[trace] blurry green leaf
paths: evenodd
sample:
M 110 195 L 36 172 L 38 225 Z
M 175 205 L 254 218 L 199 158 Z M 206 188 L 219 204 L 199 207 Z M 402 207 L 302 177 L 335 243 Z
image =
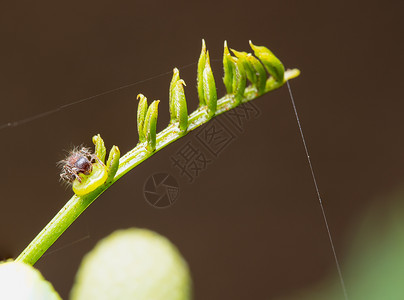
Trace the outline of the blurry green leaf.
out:
M 71 294 L 71 300 L 84 300 L 95 299 L 100 300 L 123 299 L 150 300 L 190 300 L 192 296 L 192 284 L 188 267 L 178 250 L 169 240 L 151 231 L 143 229 L 129 229 L 117 231 L 98 242 L 95 248 L 84 257 L 77 275 Z
M 400 190 L 391 197 L 385 197 L 374 206 L 369 209 L 363 217 L 356 221 L 359 226 L 353 230 L 352 241 L 347 257 L 342 259 L 342 273 L 347 289 L 348 299 L 363 300 L 400 300 L 404 298 L 404 191 Z M 287 298 L 295 300 L 335 300 L 344 299 L 340 279 L 336 276 L 321 283 L 305 292 L 301 292 L 297 295 Z
M 57 292 L 53 288 L 52 284 L 44 279 L 39 271 L 30 265 L 18 262 L 8 261 L 10 262 L 0 262 L 0 299 L 5 300 L 59 300 L 61 299 Z

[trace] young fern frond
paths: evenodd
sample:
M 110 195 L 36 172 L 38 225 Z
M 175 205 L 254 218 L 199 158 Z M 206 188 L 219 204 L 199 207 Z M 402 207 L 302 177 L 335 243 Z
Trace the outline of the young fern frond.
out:
M 255 46 L 250 39 L 249 43 L 251 47 L 254 51 L 254 53 L 261 61 L 264 65 L 268 72 L 275 80 L 279 82 L 283 82 L 284 78 L 284 74 L 285 70 L 283 65 L 279 59 L 267 48 L 263 46 Z
M 243 65 L 243 61 L 242 60 L 235 57 L 231 57 L 231 63 L 232 61 L 234 67 L 233 68 L 234 71 L 233 76 L 233 87 L 234 98 L 236 105 L 237 105 L 241 104 L 242 98 L 243 98 L 246 86 L 246 71 Z
M 146 140 L 146 147 L 149 152 L 153 152 L 155 150 L 156 146 L 156 131 L 158 112 L 158 105 L 160 101 L 161 100 L 156 100 L 152 102 L 147 111 L 144 125 L 143 129 Z
M 171 118 L 170 123 L 171 124 L 178 121 L 179 125 L 179 128 L 182 133 L 186 132 L 188 125 L 188 113 L 186 100 L 183 86 L 187 84 L 180 78 L 178 69 L 174 68 L 173 72 L 173 76 L 172 80 L 170 84 L 169 97 L 169 104 L 170 114 Z
M 74 195 L 59 212 L 18 257 L 16 260 L 33 265 L 56 240 L 92 202 L 120 178 L 132 169 L 155 153 L 186 134 L 207 122 L 212 118 L 258 97 L 263 94 L 280 87 L 287 81 L 296 77 L 301 73 L 298 69 L 285 70 L 283 65 L 277 57 L 266 47 L 250 44 L 257 58 L 250 53 L 240 52 L 232 50 L 235 56 L 231 55 L 225 41 L 223 59 L 224 75 L 223 80 L 228 94 L 217 100 L 216 85 L 210 63 L 205 41 L 202 39 L 202 48 L 197 67 L 197 85 L 199 101 L 199 108 L 188 116 L 187 106 L 184 89 L 185 82 L 180 78 L 178 69 L 174 69 L 169 91 L 170 125 L 157 134 L 156 129 L 159 100 L 155 100 L 148 106 L 147 99 L 143 94 L 138 95 L 137 123 L 139 138 L 137 146 L 122 157 L 117 146 L 113 146 L 109 154 L 108 160 L 105 166 L 106 147 L 100 135 L 94 136 L 95 152 L 99 162 L 93 164 L 93 171 L 88 175 L 80 174 L 81 182 L 76 179 L 73 183 Z M 247 78 L 252 84 L 247 86 Z M 266 75 L 266 70 L 270 76 Z
M 202 48 L 200 56 L 198 61 L 197 74 L 197 83 L 198 95 L 200 106 L 201 107 L 205 105 L 206 105 L 206 103 L 203 85 L 203 71 L 206 65 L 206 45 L 204 39 L 202 39 Z
M 173 100 L 174 92 L 175 87 L 176 89 L 177 83 L 180 80 L 179 71 L 177 68 L 174 68 L 173 71 L 173 76 L 170 84 L 169 91 L 169 103 L 170 119 L 170 123 L 177 121 L 177 115 L 176 106 Z
M 95 146 L 95 154 L 102 163 L 105 163 L 106 150 L 104 142 L 100 135 L 99 134 L 94 136 L 93 136 L 92 140 Z
M 215 80 L 214 79 L 212 70 L 210 65 L 209 52 L 206 52 L 205 66 L 204 67 L 202 74 L 202 85 L 204 97 L 204 100 L 206 104 L 209 118 L 213 117 L 215 114 L 217 107 L 217 96 Z
M 148 109 L 147 98 L 142 94 L 138 94 L 137 99 L 139 99 L 139 101 L 137 113 L 137 125 L 139 140 L 140 144 L 146 141 L 146 137 L 144 133 L 144 125 Z
M 226 88 L 227 94 L 232 94 L 233 92 L 233 76 L 234 68 L 233 64 L 229 50 L 227 46 L 227 41 L 224 41 L 224 49 L 223 62 L 224 74 L 223 81 Z

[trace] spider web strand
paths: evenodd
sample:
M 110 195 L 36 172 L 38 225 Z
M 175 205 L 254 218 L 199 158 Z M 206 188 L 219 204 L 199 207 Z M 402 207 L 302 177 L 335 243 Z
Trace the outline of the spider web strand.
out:
M 334 244 L 325 211 L 319 189 L 310 157 L 307 145 L 305 139 L 300 121 L 294 99 L 290 85 L 288 80 L 287 82 L 288 90 L 293 107 L 296 119 L 299 129 L 305 152 L 315 188 L 317 196 L 320 206 L 323 218 L 332 250 L 338 273 L 341 286 L 346 300 L 349 300 L 341 269 L 337 256 Z
M 68 103 L 55 108 L 38 114 L 19 120 L 6 123 L 0 125 L 0 131 L 7 128 L 11 128 L 19 126 L 50 115 L 56 113 L 65 109 L 71 106 L 75 105 L 109 94 L 140 84 L 169 74 L 173 71 L 166 71 L 168 72 L 161 73 L 152 77 L 121 86 L 116 88 L 105 91 L 91 96 L 74 101 Z M 183 69 L 187 68 L 196 64 L 198 62 L 194 62 L 180 67 L 179 69 Z

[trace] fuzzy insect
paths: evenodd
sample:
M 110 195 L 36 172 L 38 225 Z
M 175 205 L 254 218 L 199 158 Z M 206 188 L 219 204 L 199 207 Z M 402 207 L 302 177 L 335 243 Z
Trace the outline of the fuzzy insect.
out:
M 61 172 L 60 176 L 61 180 L 66 182 L 71 183 L 76 179 L 81 183 L 82 179 L 79 175 L 81 173 L 85 175 L 89 175 L 93 169 L 93 163 L 98 162 L 102 165 L 104 165 L 100 159 L 87 148 L 83 147 L 81 149 L 77 148 L 73 149 L 67 157 L 63 160 L 59 162 L 61 168 Z

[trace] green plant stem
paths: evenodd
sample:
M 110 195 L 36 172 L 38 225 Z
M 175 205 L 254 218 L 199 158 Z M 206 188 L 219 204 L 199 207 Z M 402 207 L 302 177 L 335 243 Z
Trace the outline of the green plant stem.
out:
M 115 182 L 132 169 L 155 153 L 185 135 L 179 130 L 178 122 L 170 125 L 158 134 L 156 140 L 156 147 L 155 151 L 151 152 L 146 148 L 146 143 L 139 143 L 136 147 L 120 158 L 118 171 L 112 181 L 103 185 L 94 191 L 86 195 L 82 196 L 74 195 L 46 226 L 23 251 L 16 260 L 27 264 L 34 265 L 43 254 L 92 202 L 106 190 Z M 208 114 L 206 106 L 199 108 L 189 116 L 189 124 L 187 130 L 189 132 L 206 123 L 210 120 Z M 236 107 L 237 105 L 233 95 L 226 95 L 218 100 L 217 107 L 216 116 Z M 285 71 L 285 78 L 284 82 L 268 82 L 266 88 L 265 93 L 280 87 L 288 80 L 295 78 L 300 74 L 300 70 L 295 69 Z M 255 87 L 251 86 L 246 89 L 241 103 L 245 103 L 258 97 L 258 93 Z

